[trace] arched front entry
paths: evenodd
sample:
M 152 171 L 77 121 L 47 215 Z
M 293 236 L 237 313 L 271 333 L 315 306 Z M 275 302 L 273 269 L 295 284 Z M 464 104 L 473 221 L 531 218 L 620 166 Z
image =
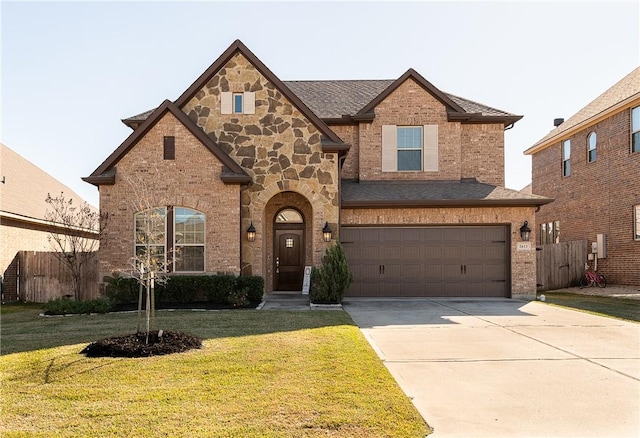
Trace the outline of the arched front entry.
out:
M 305 262 L 305 224 L 304 217 L 301 212 L 293 208 L 288 207 L 279 211 L 276 215 L 274 223 L 274 242 L 273 242 L 275 266 L 273 279 L 274 291 L 302 291 L 303 274 Z

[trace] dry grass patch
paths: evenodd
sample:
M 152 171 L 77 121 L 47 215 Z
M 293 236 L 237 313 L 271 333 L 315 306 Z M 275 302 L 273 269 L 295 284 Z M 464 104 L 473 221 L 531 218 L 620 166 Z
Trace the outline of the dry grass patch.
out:
M 61 340 L 85 336 L 94 339 L 126 332 L 136 318 L 131 315 L 102 315 L 65 318 L 36 318 L 31 310 L 29 317 L 18 312 L 3 315 L 2 340 L 14 353 L 0 357 L 2 390 L 0 435 L 5 436 L 110 436 L 315 437 L 424 437 L 429 429 L 345 312 L 224 311 L 216 312 L 163 312 L 158 317 L 158 328 L 189 332 L 204 339 L 203 348 L 173 355 L 134 359 L 120 358 L 86 358 L 78 353 L 87 344 L 71 341 L 65 346 Z M 41 337 L 40 348 L 27 351 L 18 345 L 26 336 L 24 324 L 32 328 L 41 326 L 34 336 Z M 45 329 L 51 323 L 58 333 L 57 338 L 48 336 Z M 74 328 L 85 331 L 81 336 Z

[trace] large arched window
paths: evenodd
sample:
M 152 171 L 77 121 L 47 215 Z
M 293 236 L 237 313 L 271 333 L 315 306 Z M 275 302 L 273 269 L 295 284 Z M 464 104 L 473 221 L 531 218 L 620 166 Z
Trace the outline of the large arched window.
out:
M 187 272 L 205 272 L 204 258 L 205 236 L 205 213 L 182 207 L 174 207 L 170 206 L 150 209 L 135 214 L 135 252 L 137 260 L 144 261 L 160 271 Z

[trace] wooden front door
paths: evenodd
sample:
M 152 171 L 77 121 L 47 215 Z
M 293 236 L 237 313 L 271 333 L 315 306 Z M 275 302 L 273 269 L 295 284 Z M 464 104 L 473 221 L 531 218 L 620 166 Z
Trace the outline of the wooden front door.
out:
M 304 229 L 278 229 L 282 225 L 278 225 L 275 231 L 274 254 L 274 291 L 302 291 L 303 276 L 304 270 Z

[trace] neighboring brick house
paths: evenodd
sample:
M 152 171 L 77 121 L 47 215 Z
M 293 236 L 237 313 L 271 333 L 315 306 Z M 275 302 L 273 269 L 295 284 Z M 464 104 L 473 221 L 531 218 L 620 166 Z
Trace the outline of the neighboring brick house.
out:
M 590 245 L 598 242 L 597 236 L 601 235 L 598 257 L 598 270 L 605 275 L 610 283 L 640 285 L 640 68 L 637 68 L 566 121 L 557 120 L 558 126 L 524 153 L 532 156 L 532 184 L 534 193 L 554 198 L 556 202 L 542 207 L 536 215 L 540 243 L 555 243 L 587 239 Z
M 135 217 L 145 217 L 133 199 L 132 186 L 144 187 L 155 205 L 167 213 L 166 238 L 156 251 L 169 255 L 176 248 L 182 256 L 169 267 L 176 273 L 228 273 L 265 276 L 266 292 L 301 289 L 303 266 L 319 264 L 329 242 L 322 231 L 332 230 L 331 239 L 343 242 L 355 278 L 349 296 L 466 296 L 535 297 L 535 246 L 519 245 L 522 223 L 535 224 L 535 208 L 552 200 L 504 188 L 504 130 L 522 118 L 440 91 L 412 69 L 396 80 L 315 81 L 282 81 L 239 41 L 235 42 L 174 102 L 166 101 L 156 109 L 122 121 L 135 130 L 85 181 L 99 187 L 102 213 L 109 213 L 109 227 L 100 251 L 100 271 L 105 275 L 126 270 L 134 252 Z M 255 240 L 248 238 L 248 229 L 256 229 Z M 192 237 L 189 244 L 180 236 L 188 232 Z
M 51 232 L 65 233 L 65 229 L 46 220 L 48 205 L 45 201 L 48 194 L 56 198 L 62 191 L 66 199 L 71 199 L 80 204 L 85 202 L 69 188 L 3 144 L 0 144 L 0 273 L 3 278 L 2 301 L 15 301 L 18 297 L 18 260 L 17 255 L 19 251 L 33 251 L 48 252 L 53 250 L 48 238 Z

